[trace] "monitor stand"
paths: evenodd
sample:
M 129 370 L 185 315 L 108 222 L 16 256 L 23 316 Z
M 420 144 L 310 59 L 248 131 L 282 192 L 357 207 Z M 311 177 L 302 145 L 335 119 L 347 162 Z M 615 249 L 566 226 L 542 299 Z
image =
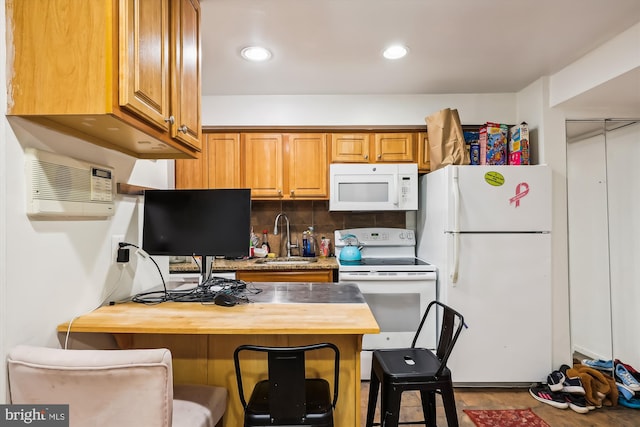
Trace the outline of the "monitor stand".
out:
M 201 256 L 201 275 L 200 284 L 203 284 L 210 277 L 211 269 L 211 257 L 202 255 L 204 256 Z

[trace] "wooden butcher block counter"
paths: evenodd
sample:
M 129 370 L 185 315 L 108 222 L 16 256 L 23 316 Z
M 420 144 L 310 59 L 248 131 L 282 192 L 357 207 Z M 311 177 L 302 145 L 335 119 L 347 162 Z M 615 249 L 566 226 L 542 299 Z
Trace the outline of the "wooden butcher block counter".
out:
M 224 418 L 224 426 L 229 427 L 242 425 L 243 414 L 238 395 L 233 362 L 233 352 L 239 345 L 246 344 L 281 346 L 290 346 L 332 341 L 340 349 L 340 367 L 339 396 L 335 414 L 335 426 L 360 426 L 360 354 L 363 334 L 379 333 L 379 327 L 355 284 L 328 285 L 319 283 L 266 283 L 255 282 L 248 291 L 247 298 L 249 303 L 226 307 L 196 302 L 167 302 L 151 305 L 130 302 L 103 307 L 74 319 L 71 324 L 65 323 L 58 326 L 58 332 L 85 333 L 108 333 L 114 335 L 121 348 L 167 347 L 173 354 L 174 382 L 211 384 L 226 387 L 229 392 L 228 408 Z M 307 362 L 311 370 L 331 380 L 332 364 L 331 354 L 327 353 L 316 357 L 310 357 Z M 266 366 L 247 378 L 249 382 L 265 378 L 267 373 Z

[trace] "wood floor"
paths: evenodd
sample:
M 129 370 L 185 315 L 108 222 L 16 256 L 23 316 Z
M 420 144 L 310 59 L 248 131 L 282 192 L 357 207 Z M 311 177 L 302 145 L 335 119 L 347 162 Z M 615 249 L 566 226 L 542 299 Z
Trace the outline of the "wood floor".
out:
M 522 409 L 531 408 L 535 413 L 552 427 L 640 427 L 640 410 L 627 408 L 621 406 L 600 408 L 585 414 L 579 414 L 570 409 L 558 409 L 538 401 L 531 397 L 526 388 L 520 389 L 492 389 L 456 388 L 455 392 L 458 417 L 460 427 L 475 427 L 475 425 L 463 411 L 465 409 Z M 401 415 L 401 421 L 409 421 L 420 420 L 422 416 L 419 394 L 407 391 L 403 396 Z M 362 405 L 361 426 L 365 427 L 369 381 L 363 381 L 361 387 Z M 437 397 L 438 405 L 437 424 L 442 427 L 447 425 L 440 399 Z M 377 410 L 375 421 L 379 422 L 379 414 Z M 410 426 L 418 426 L 424 424 L 406 424 Z

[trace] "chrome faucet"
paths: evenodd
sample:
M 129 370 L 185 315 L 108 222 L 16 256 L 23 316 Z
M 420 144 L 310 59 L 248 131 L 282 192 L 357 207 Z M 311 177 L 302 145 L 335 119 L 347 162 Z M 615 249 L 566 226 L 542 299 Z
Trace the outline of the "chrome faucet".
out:
M 291 248 L 298 248 L 298 244 L 291 244 L 290 224 L 289 220 L 287 216 L 284 212 L 280 212 L 275 219 L 274 229 L 273 234 L 278 236 L 278 224 L 280 217 L 284 217 L 286 224 L 286 241 L 287 257 L 291 257 Z

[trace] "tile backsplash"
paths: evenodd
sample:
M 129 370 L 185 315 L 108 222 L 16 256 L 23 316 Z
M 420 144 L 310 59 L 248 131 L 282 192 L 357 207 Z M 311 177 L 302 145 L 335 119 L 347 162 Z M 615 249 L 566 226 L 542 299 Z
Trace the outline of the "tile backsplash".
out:
M 286 221 L 281 217 L 278 226 L 278 236 L 273 234 L 275 218 L 282 211 L 289 218 L 292 244 L 302 244 L 302 232 L 312 225 L 317 239 L 324 237 L 331 239 L 331 250 L 333 254 L 334 234 L 335 229 L 341 229 L 365 227 L 389 227 L 406 228 L 406 212 L 329 212 L 329 201 L 257 201 L 253 200 L 252 205 L 251 223 L 254 231 L 261 240 L 263 230 L 268 230 L 268 237 L 272 252 L 279 256 L 286 256 L 286 249 L 282 237 L 286 235 Z M 292 255 L 301 255 L 297 249 L 292 249 Z

